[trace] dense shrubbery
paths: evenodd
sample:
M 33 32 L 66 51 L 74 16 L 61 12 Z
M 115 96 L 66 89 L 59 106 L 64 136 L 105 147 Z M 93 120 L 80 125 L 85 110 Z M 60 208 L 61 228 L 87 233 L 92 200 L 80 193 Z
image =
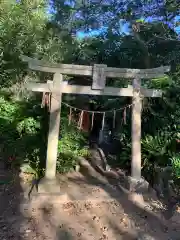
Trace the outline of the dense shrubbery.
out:
M 29 102 L 13 102 L 12 98 L 6 99 L 2 96 L 0 99 L 0 113 L 1 135 L 1 141 L 0 145 L 1 153 L 1 157 L 4 157 L 5 163 L 9 163 L 14 166 L 20 166 L 23 164 L 28 163 L 30 168 L 35 169 L 30 171 L 36 172 L 40 166 L 38 166 L 40 162 L 40 142 L 42 147 L 45 141 L 41 137 L 41 121 L 42 117 L 40 115 L 43 112 L 38 109 L 32 111 L 35 101 Z M 37 113 L 39 112 L 39 116 Z M 38 108 L 38 106 L 35 107 Z
M 43 111 L 37 103 L 38 100 L 30 102 L 13 102 L 12 99 L 5 99 L 4 97 L 0 97 L 0 122 L 1 140 L 0 145 L 1 155 L 7 164 L 11 164 L 11 166 L 20 166 L 23 171 L 39 175 L 43 173 L 45 164 L 46 154 L 46 147 L 48 124 L 48 117 L 47 113 Z M 84 148 L 85 142 L 85 136 L 79 131 L 75 125 L 68 125 L 67 115 L 61 118 L 61 129 L 58 152 L 58 157 L 57 170 L 61 172 L 66 172 L 74 168 L 76 164 L 77 156 L 86 156 L 89 152 Z
M 179 180 L 179 167 L 180 161 L 179 157 L 180 145 L 179 141 L 180 137 L 180 113 L 179 109 L 180 99 L 180 93 L 179 88 L 176 84 L 176 75 L 172 74 L 171 73 L 171 77 L 167 77 L 159 79 L 154 79 L 151 83 L 151 87 L 156 88 L 162 89 L 164 93 L 161 99 L 143 99 L 142 126 L 142 139 L 141 143 L 142 151 L 142 171 L 145 177 L 149 180 L 151 180 L 154 173 L 155 166 L 165 167 L 171 165 L 173 170 L 173 176 L 175 180 Z M 119 164 L 126 169 L 130 170 L 131 158 L 131 133 L 130 128 L 131 122 L 130 113 L 127 117 L 128 125 L 124 125 L 122 128 L 122 133 L 119 134 L 119 138 L 121 141 L 122 149 L 118 157 Z
M 58 146 L 58 157 L 57 170 L 62 173 L 62 172 L 66 172 L 75 168 L 78 156 L 84 156 L 84 157 L 88 156 L 88 151 L 86 147 L 85 147 L 87 143 L 87 136 L 80 131 L 74 123 L 71 123 L 71 125 L 68 124 L 67 113 L 63 111 L 62 112 L 61 123 L 60 134 L 60 138 Z
M 149 135 L 142 139 L 141 148 L 142 146 L 142 170 L 148 180 L 151 180 L 153 173 L 154 167 L 157 166 L 163 167 L 170 166 L 172 165 L 173 169 L 174 177 L 175 179 L 179 179 L 180 175 L 180 161 L 178 149 L 178 144 L 175 137 L 169 133 L 167 133 L 167 136 L 163 131 L 161 132 L 157 132 L 157 135 L 153 136 Z M 126 168 L 130 168 L 131 156 L 131 144 L 128 143 L 123 147 L 122 152 L 119 157 L 120 165 Z

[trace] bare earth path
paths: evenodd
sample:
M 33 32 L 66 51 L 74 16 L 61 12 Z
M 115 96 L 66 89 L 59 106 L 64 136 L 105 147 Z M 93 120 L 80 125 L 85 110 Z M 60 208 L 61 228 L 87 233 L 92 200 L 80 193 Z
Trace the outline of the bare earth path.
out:
M 28 185 L 24 183 L 24 176 L 17 175 L 14 182 L 8 185 L 8 189 L 1 189 L 0 196 L 0 239 L 28 240 L 33 239 L 41 240 L 45 239 L 54 240 L 102 240 L 106 239 L 113 240 L 149 239 L 162 240 L 180 240 L 180 214 L 178 208 L 171 219 L 167 220 L 163 217 L 164 210 L 162 204 L 152 195 L 145 196 L 146 201 L 142 203 L 141 198 L 135 203 L 133 196 L 126 192 L 121 190 L 116 187 L 109 184 L 107 180 L 94 172 L 92 172 L 85 175 L 78 173 L 72 173 L 59 177 L 62 195 L 41 195 L 33 197 L 30 202 L 26 200 Z

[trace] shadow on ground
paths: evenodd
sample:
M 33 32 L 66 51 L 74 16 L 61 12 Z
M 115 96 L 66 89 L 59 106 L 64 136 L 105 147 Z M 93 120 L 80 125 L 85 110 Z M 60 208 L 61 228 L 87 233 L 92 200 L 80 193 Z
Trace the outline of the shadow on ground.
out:
M 89 185 L 100 186 L 108 194 L 111 199 L 116 201 L 122 208 L 125 215 L 127 215 L 131 219 L 134 224 L 130 230 L 136 229 L 135 233 L 133 238 L 132 234 L 129 236 L 122 237 L 118 239 L 128 239 L 128 237 L 133 239 L 137 239 L 138 235 L 140 240 L 141 238 L 140 236 L 144 236 L 142 239 L 179 239 L 180 227 L 176 224 L 175 224 L 170 220 L 165 220 L 162 213 L 162 209 L 155 212 L 156 210 L 153 211 L 146 206 L 141 205 L 141 199 L 136 199 L 140 204 L 135 203 L 131 195 L 127 192 L 123 190 L 122 185 L 118 184 L 117 179 L 113 179 L 111 176 L 107 177 L 106 175 L 106 179 L 109 184 L 106 184 L 96 177 L 92 176 L 88 169 L 83 168 L 85 169 L 81 169 L 81 173 L 84 175 L 84 179 L 77 179 L 71 178 L 67 179 L 78 185 L 91 184 Z M 115 220 L 109 220 L 112 229 L 116 229 L 117 233 L 119 230 L 119 236 L 124 235 L 125 230 L 120 229 L 119 223 Z M 156 198 L 154 199 L 151 198 L 150 201 L 157 200 Z M 148 197 L 146 198 L 155 196 L 145 196 Z
M 24 218 L 21 213 L 20 208 L 22 200 L 22 191 L 23 193 L 20 183 L 20 179 L 18 173 L 19 172 L 14 172 L 6 168 L 5 167 L 2 161 L 0 161 L 0 183 L 1 181 L 0 188 L 0 239 L 19 239 L 19 240 L 23 239 L 23 234 L 21 231 L 22 224 L 24 220 Z
M 170 220 L 165 220 L 162 215 L 162 208 L 154 207 L 150 204 L 158 199 L 153 199 L 154 196 L 146 196 L 148 202 L 142 203 L 141 199 L 134 199 L 134 196 L 126 191 L 113 179 L 107 177 L 103 177 L 92 169 L 88 169 L 85 168 L 81 169 L 81 173 L 70 173 L 66 175 L 60 176 L 61 192 L 65 195 L 46 195 L 48 196 L 39 195 L 36 199 L 31 201 L 27 207 L 26 214 L 31 217 L 31 223 L 36 231 L 36 239 L 42 239 L 63 240 L 67 239 L 78 240 L 99 240 L 108 239 L 129 240 L 142 239 L 167 240 L 171 239 L 175 240 L 179 240 L 180 229 L 179 224 Z
M 91 169 L 92 173 L 87 169 L 82 169 L 81 173 L 72 173 L 65 176 L 60 176 L 61 190 L 68 196 L 63 199 L 60 195 L 38 195 L 35 200 L 27 201 L 22 193 L 29 187 L 22 184 L 21 175 L 18 173 L 14 175 L 14 182 L 5 191 L 1 196 L 1 203 L 0 207 L 1 219 L 0 225 L 1 229 L 0 234 L 1 239 L 13 239 L 18 240 L 31 239 L 44 240 L 42 239 L 57 240 L 99 240 L 108 239 L 127 240 L 144 239 L 167 240 L 171 239 L 175 240 L 179 239 L 180 230 L 179 225 L 170 220 L 166 221 L 161 214 L 161 210 L 145 207 L 140 200 L 138 205 L 131 196 L 118 185 L 116 180 L 113 184 L 112 180 L 103 177 Z

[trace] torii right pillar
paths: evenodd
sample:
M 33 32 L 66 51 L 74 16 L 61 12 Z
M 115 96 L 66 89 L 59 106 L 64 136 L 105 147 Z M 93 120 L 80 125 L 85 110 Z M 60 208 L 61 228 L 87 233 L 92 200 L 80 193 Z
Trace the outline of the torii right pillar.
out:
M 133 80 L 133 87 L 132 108 L 132 150 L 131 171 L 131 177 L 129 177 L 129 190 L 132 192 L 140 193 L 144 193 L 148 191 L 149 189 L 149 184 L 145 180 L 141 178 L 141 114 L 142 108 L 141 87 L 141 79 L 137 78 Z
M 137 78 L 133 80 L 133 89 L 132 108 L 132 153 L 131 172 L 131 177 L 135 180 L 139 181 L 141 178 L 141 118 L 142 104 L 142 100 L 140 94 L 141 84 L 141 80 Z

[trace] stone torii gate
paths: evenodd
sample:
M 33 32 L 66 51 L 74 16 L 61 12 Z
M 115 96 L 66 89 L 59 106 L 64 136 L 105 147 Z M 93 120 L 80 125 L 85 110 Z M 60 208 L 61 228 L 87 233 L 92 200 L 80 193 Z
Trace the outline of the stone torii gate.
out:
M 60 191 L 60 187 L 56 183 L 56 171 L 57 153 L 59 133 L 60 124 L 61 104 L 62 94 L 65 93 L 72 94 L 118 96 L 132 97 L 132 149 L 131 172 L 131 177 L 137 181 L 141 180 L 141 121 L 142 97 L 161 97 L 163 93 L 159 90 L 141 88 L 141 79 L 151 79 L 161 77 L 170 70 L 170 66 L 165 66 L 152 69 L 136 69 L 114 68 L 108 67 L 105 65 L 99 65 L 97 64 L 93 66 L 78 65 L 62 64 L 55 64 L 47 63 L 24 56 L 22 58 L 23 62 L 27 62 L 30 69 L 54 74 L 53 81 L 49 81 L 46 83 L 30 83 L 26 86 L 29 90 L 37 92 L 48 92 L 52 93 L 51 102 L 49 129 L 46 162 L 46 170 L 44 179 L 40 181 L 38 189 L 39 192 L 55 192 Z M 70 75 L 91 76 L 93 80 L 92 86 L 68 85 L 67 82 L 63 82 L 63 74 Z M 106 87 L 106 77 L 115 78 L 120 78 L 133 79 L 133 84 L 127 88 L 122 88 Z

